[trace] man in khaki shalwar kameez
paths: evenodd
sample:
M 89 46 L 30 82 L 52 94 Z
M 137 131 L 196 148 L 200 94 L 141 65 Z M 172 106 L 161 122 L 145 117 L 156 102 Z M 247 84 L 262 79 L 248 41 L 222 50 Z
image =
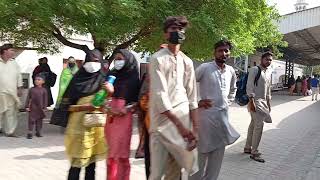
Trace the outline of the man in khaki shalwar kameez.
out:
M 265 160 L 261 157 L 261 153 L 257 150 L 261 139 L 263 130 L 264 122 L 271 123 L 272 121 L 270 114 L 271 108 L 270 102 L 271 98 L 271 71 L 267 68 L 270 66 L 273 59 L 273 55 L 271 52 L 267 52 L 262 55 L 260 65 L 252 68 L 249 71 L 248 79 L 247 84 L 247 94 L 250 99 L 248 106 L 250 112 L 251 118 L 251 122 L 248 129 L 247 139 L 246 144 L 244 149 L 244 153 L 252 154 L 250 156 L 251 160 L 252 159 L 259 162 L 265 162 Z
M 19 101 L 18 94 L 21 95 L 20 89 L 18 89 L 22 87 L 22 79 L 19 66 L 16 62 L 12 59 L 15 53 L 12 44 L 5 44 L 0 47 L 0 105 L 0 130 L 4 132 L 6 136 L 11 137 L 18 137 L 14 133 L 18 123 L 17 114 L 18 107 L 20 102 Z
M 197 130 L 198 126 L 197 121 L 197 107 L 198 109 L 197 96 L 195 74 L 192 60 L 187 57 L 184 53 L 180 51 L 180 45 L 185 38 L 184 31 L 188 24 L 187 19 L 181 15 L 174 17 L 168 17 L 164 24 L 164 28 L 165 36 L 169 42 L 168 47 L 160 50 L 153 55 L 150 60 L 150 119 L 150 141 L 151 163 L 151 174 L 149 180 L 161 180 L 164 175 L 166 180 L 179 180 L 181 176 L 181 169 L 184 168 L 190 175 L 197 171 L 197 153 L 195 149 L 197 142 Z

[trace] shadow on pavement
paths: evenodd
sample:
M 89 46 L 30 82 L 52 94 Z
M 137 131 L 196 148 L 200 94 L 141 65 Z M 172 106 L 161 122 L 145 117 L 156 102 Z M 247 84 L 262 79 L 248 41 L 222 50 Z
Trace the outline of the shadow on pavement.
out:
M 303 98 L 306 96 L 296 96 L 280 95 L 273 95 L 272 98 L 271 105 L 273 106 L 277 106 L 288 102 L 295 101 L 309 101 L 301 98 Z M 246 109 L 246 106 L 239 106 L 238 104 L 234 103 L 230 106 L 233 107 L 240 107 Z M 311 96 L 307 96 L 310 97 L 310 102 L 311 100 Z
M 284 107 L 280 107 L 283 112 L 280 112 L 283 118 L 277 126 L 264 132 L 262 138 L 259 148 L 267 163 L 261 163 L 251 160 L 248 155 L 243 153 L 243 149 L 246 141 L 245 139 L 229 147 L 226 151 L 220 175 L 219 180 L 232 180 L 234 179 L 241 180 L 297 180 L 304 179 L 312 167 L 312 164 L 320 150 L 320 115 L 319 111 L 320 107 L 320 102 L 316 102 L 292 114 L 288 113 L 290 108 L 283 111 Z
M 13 159 L 22 160 L 29 160 L 42 159 L 46 159 L 61 160 L 65 160 L 65 152 L 63 151 L 58 151 L 56 152 L 52 152 L 46 153 L 42 155 L 25 155 L 16 157 Z

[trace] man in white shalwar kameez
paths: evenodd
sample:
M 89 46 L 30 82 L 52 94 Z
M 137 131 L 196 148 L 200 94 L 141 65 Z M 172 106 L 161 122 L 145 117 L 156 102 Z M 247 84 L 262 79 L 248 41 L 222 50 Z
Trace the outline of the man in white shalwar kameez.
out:
M 148 180 L 161 180 L 164 175 L 165 180 L 180 180 L 181 176 L 181 170 L 185 169 L 190 175 L 198 170 L 197 165 L 197 152 L 195 148 L 197 143 L 197 110 L 198 106 L 195 75 L 192 60 L 180 51 L 180 45 L 185 38 L 184 31 L 188 24 L 186 17 L 182 16 L 176 16 L 174 17 L 168 17 L 164 24 L 164 28 L 165 36 L 168 41 L 168 48 L 164 48 L 155 53 L 150 60 L 150 101 L 149 105 L 150 115 L 150 142 L 151 164 L 151 174 Z
M 0 130 L 4 132 L 6 136 L 11 137 L 18 137 L 14 133 L 18 123 L 17 114 L 18 109 L 19 105 L 19 101 L 18 94 L 21 95 L 20 89 L 22 86 L 22 79 L 19 66 L 16 62 L 12 59 L 15 53 L 14 49 L 12 44 L 5 44 L 0 47 L 0 105 Z
M 234 100 L 236 91 L 236 81 L 237 79 L 235 71 L 231 66 L 225 64 L 230 55 L 230 51 L 232 47 L 231 43 L 226 40 L 221 40 L 215 44 L 214 53 L 214 58 L 212 62 L 204 63 L 199 66 L 196 70 L 196 78 L 200 88 L 199 90 L 201 99 L 199 103 L 199 117 L 200 115 L 199 124 L 199 142 L 198 146 L 199 156 L 199 163 L 200 171 L 191 178 L 193 180 L 216 180 L 219 174 L 226 146 L 235 142 L 240 136 L 238 132 L 233 128 L 229 122 L 228 108 L 232 101 Z

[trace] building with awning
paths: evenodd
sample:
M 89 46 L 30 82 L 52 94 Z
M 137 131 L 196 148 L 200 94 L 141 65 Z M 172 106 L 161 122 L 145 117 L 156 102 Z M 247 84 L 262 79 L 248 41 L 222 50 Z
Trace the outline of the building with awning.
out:
M 283 15 L 278 25 L 280 32 L 283 33 L 285 42 L 288 42 L 288 47 L 280 49 L 283 54 L 283 58 L 278 60 L 286 62 L 285 74 L 285 78 L 283 83 L 286 84 L 289 76 L 293 75 L 294 68 L 294 64 L 297 64 L 311 67 L 313 66 L 320 65 L 320 6 L 308 9 L 304 8 L 296 9 L 299 11 L 284 15 Z M 256 62 L 260 62 L 261 52 L 258 52 L 254 54 L 249 56 L 249 60 L 248 64 L 252 66 Z

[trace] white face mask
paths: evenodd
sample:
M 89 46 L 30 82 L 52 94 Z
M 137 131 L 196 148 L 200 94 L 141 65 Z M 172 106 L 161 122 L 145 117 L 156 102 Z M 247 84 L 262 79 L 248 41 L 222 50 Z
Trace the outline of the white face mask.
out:
M 89 73 L 93 73 L 98 72 L 101 68 L 101 63 L 99 62 L 88 62 L 83 65 L 83 66 L 85 70 Z
M 124 66 L 125 64 L 125 60 L 115 60 L 114 63 L 114 68 L 117 70 L 121 70 Z

